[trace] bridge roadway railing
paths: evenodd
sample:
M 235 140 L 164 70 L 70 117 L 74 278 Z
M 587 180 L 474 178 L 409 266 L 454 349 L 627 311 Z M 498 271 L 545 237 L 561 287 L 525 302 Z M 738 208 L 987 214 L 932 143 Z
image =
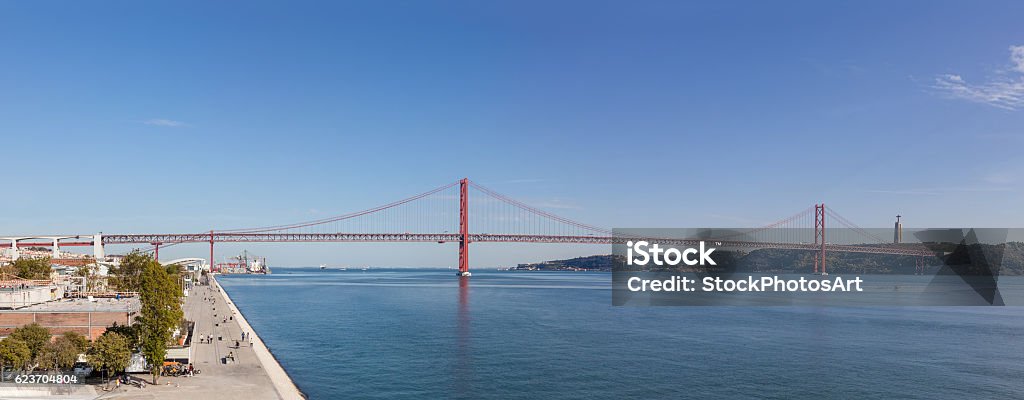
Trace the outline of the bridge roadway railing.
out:
M 103 244 L 198 243 L 221 242 L 420 242 L 458 242 L 461 236 L 456 233 L 219 233 L 192 234 L 147 234 L 107 235 L 103 237 Z M 622 236 L 599 236 L 492 234 L 469 234 L 469 242 L 518 243 L 608 244 L 623 244 L 628 241 L 643 240 L 668 245 L 693 247 L 704 241 L 717 247 L 730 248 L 810 250 L 820 250 L 820 244 L 746 241 L 718 241 L 713 238 L 653 238 Z M 853 245 L 825 244 L 826 251 L 917 256 L 936 256 L 935 252 L 929 250 L 922 245 Z

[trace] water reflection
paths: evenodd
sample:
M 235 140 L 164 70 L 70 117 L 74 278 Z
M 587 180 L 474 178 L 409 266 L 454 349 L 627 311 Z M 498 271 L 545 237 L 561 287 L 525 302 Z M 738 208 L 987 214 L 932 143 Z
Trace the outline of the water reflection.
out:
M 472 378 L 472 359 L 470 345 L 471 336 L 470 327 L 471 319 L 469 307 L 469 277 L 459 277 L 458 304 L 456 327 L 456 354 L 454 380 L 456 398 L 470 398 L 470 390 L 469 386 Z

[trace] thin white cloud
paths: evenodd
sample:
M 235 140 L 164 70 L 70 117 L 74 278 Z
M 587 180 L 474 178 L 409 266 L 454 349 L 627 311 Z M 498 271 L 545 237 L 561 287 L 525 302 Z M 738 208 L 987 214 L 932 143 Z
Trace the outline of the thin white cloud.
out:
M 1024 73 L 1024 46 L 1010 46 L 1011 54 L 1011 60 L 1014 64 L 1013 69 L 1018 72 Z
M 1010 46 L 1010 59 L 1012 64 L 1009 71 L 994 78 L 987 82 L 979 84 L 974 84 L 967 81 L 959 74 L 943 74 L 935 77 L 932 87 L 947 96 L 953 98 L 966 100 L 989 105 L 1008 110 L 1013 110 L 1024 108 L 1024 46 Z
M 948 74 L 936 77 L 933 88 L 943 91 L 952 98 L 957 98 L 979 103 L 987 104 L 996 107 L 1009 110 L 1015 110 L 1024 106 L 1024 79 L 995 81 L 980 85 L 969 84 L 959 75 Z
M 970 83 L 961 76 L 954 74 L 945 74 L 935 77 L 932 87 L 946 96 L 986 104 L 997 107 L 1011 110 L 1024 107 L 1024 46 L 1010 46 L 1010 59 L 1011 63 L 1010 70 L 991 79 L 987 82 L 979 84 Z
M 172 127 L 185 127 L 189 126 L 188 124 L 183 122 L 167 119 L 162 119 L 159 118 L 155 119 L 151 119 L 143 121 L 144 124 L 157 126 Z

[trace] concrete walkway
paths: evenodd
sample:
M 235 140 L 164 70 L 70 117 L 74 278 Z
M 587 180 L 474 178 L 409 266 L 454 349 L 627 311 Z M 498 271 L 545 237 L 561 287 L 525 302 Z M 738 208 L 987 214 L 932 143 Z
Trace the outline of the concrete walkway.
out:
M 253 334 L 253 347 L 246 341 L 236 348 L 235 341 L 241 341 L 241 331 L 253 332 L 251 328 L 213 279 L 210 286 L 196 286 L 184 304 L 186 318 L 196 322 L 195 337 L 192 341 L 193 351 L 193 366 L 202 372 L 192 377 L 163 377 L 159 379 L 160 385 L 148 385 L 143 389 L 123 385 L 114 391 L 105 393 L 97 398 L 110 399 L 176 399 L 256 400 L 271 399 L 301 399 L 302 396 L 291 380 L 269 352 L 257 335 Z M 199 343 L 199 336 L 213 335 L 213 343 Z M 223 359 L 233 353 L 235 363 L 224 364 Z M 146 376 L 147 382 L 152 376 Z

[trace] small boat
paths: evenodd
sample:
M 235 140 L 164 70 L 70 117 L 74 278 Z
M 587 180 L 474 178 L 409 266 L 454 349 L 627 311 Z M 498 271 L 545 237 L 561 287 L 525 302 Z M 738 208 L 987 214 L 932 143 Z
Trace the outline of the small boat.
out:
M 469 277 L 472 275 L 471 272 L 467 271 L 463 272 L 457 272 L 456 276 L 463 277 Z
M 325 270 L 326 269 L 326 265 L 322 264 L 321 263 L 320 268 L 321 270 Z

